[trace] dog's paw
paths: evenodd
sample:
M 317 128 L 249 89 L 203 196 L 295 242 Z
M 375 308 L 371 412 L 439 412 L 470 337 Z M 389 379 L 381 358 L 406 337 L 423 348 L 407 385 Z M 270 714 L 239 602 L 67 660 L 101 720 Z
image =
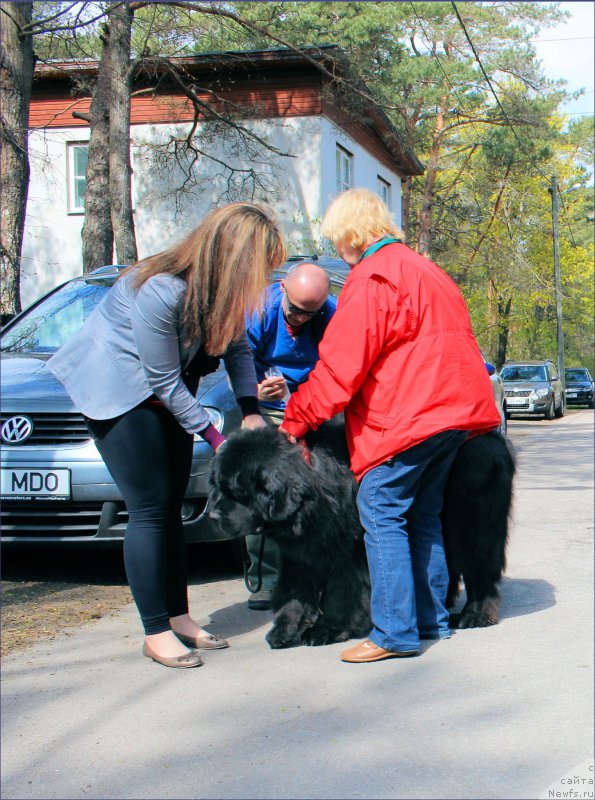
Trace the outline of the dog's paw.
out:
M 266 635 L 266 641 L 272 649 L 279 649 L 287 647 L 293 642 L 297 635 L 296 631 L 291 632 L 281 626 L 275 624 Z
M 303 632 L 301 636 L 302 643 L 308 646 L 321 646 L 349 640 L 351 636 L 350 632 L 348 631 L 317 624 L 313 627 Z
M 285 604 L 279 611 L 273 621 L 273 626 L 266 636 L 266 640 L 273 649 L 285 648 L 292 643 L 296 637 L 314 625 L 318 616 L 317 612 L 308 605 L 294 599 Z
M 487 627 L 498 624 L 499 620 L 500 601 L 499 598 L 489 597 L 481 601 L 477 601 L 469 603 L 464 607 L 457 624 L 457 628 L 462 629 L 468 628 Z
M 323 629 L 311 628 L 304 631 L 301 636 L 301 640 L 304 645 L 311 646 L 318 646 L 330 644 L 336 641 L 333 632 Z

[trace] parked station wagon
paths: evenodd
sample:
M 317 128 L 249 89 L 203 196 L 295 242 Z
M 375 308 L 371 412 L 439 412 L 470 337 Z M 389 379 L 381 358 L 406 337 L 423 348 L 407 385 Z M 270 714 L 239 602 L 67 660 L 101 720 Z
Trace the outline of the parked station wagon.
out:
M 82 415 L 76 410 L 63 386 L 46 367 L 46 361 L 76 332 L 113 284 L 123 267 L 108 266 L 63 283 L 18 315 L 3 328 L 0 340 L 2 398 L 0 420 L 1 453 L 2 543 L 115 543 L 123 539 L 128 517 L 122 498 L 90 436 Z M 212 448 L 196 434 L 190 479 L 181 513 L 187 542 L 216 541 L 225 537 L 209 518 L 207 511 L 208 481 Z M 217 371 L 201 379 L 197 396 L 219 431 L 226 435 L 241 424 L 241 414 L 231 390 L 227 374 L 222 364 Z M 350 269 L 342 260 L 321 258 L 317 261 L 331 274 L 332 292 L 337 296 Z M 273 281 L 282 278 L 291 262 L 302 260 L 297 256 L 273 274 Z
M 500 372 L 505 388 L 508 418 L 513 414 L 543 415 L 548 420 L 564 416 L 565 410 L 565 396 L 557 368 L 551 360 L 530 361 L 505 362 Z

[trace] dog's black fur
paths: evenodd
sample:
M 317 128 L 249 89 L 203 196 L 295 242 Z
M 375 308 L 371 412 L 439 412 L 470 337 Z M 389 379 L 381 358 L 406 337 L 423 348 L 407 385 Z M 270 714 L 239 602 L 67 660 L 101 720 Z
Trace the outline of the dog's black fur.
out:
M 274 624 L 266 638 L 272 648 L 287 647 L 299 634 L 306 645 L 322 645 L 367 635 L 370 631 L 370 583 L 362 530 L 356 506 L 357 485 L 349 468 L 343 428 L 331 423 L 308 435 L 311 463 L 307 465 L 301 450 L 273 428 L 233 433 L 215 458 L 211 472 L 210 514 L 228 535 L 239 536 L 249 532 L 261 533 L 279 543 L 282 561 L 279 579 L 273 596 Z M 453 605 L 462 577 L 468 597 L 457 627 L 479 627 L 498 623 L 499 595 L 496 587 L 505 566 L 508 519 L 511 504 L 514 460 L 504 437 L 494 432 L 470 439 L 463 445 L 455 459 L 446 489 L 443 524 L 450 581 L 447 604 Z

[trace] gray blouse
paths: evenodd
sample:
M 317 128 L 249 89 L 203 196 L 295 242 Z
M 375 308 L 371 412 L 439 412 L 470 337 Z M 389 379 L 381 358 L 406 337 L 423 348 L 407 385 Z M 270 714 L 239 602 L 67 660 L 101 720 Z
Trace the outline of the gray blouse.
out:
M 76 335 L 61 347 L 46 364 L 66 389 L 76 407 L 90 419 L 109 419 L 120 415 L 155 394 L 174 415 L 181 426 L 190 433 L 197 433 L 205 429 L 210 422 L 209 415 L 187 388 L 182 378 L 182 373 L 199 349 L 200 341 L 185 346 L 185 327 L 181 321 L 187 284 L 182 278 L 164 274 L 151 277 L 137 291 L 132 288 L 133 271 L 116 282 Z M 240 397 L 257 396 L 256 378 L 252 352 L 245 333 L 229 347 L 223 358 L 236 399 Z

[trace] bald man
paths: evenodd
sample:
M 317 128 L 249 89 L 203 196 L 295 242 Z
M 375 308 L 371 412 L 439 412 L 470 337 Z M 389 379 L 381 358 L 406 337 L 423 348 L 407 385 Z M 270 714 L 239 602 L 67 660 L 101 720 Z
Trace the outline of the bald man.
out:
M 255 315 L 247 321 L 247 334 L 253 353 L 258 383 L 258 399 L 263 417 L 270 425 L 280 425 L 283 420 L 286 399 L 308 376 L 318 359 L 318 346 L 336 307 L 336 300 L 330 294 L 330 280 L 327 272 L 318 265 L 308 262 L 300 262 L 289 268 L 286 278 L 268 287 L 262 318 Z M 276 543 L 266 540 L 261 562 L 262 585 L 260 591 L 251 595 L 248 601 L 249 608 L 259 610 L 270 609 L 272 593 L 279 573 L 279 557 Z M 245 538 L 250 561 L 247 576 L 248 586 L 256 587 L 258 576 L 258 561 L 262 536 L 249 534 Z M 268 377 L 266 373 L 275 368 L 281 375 Z

